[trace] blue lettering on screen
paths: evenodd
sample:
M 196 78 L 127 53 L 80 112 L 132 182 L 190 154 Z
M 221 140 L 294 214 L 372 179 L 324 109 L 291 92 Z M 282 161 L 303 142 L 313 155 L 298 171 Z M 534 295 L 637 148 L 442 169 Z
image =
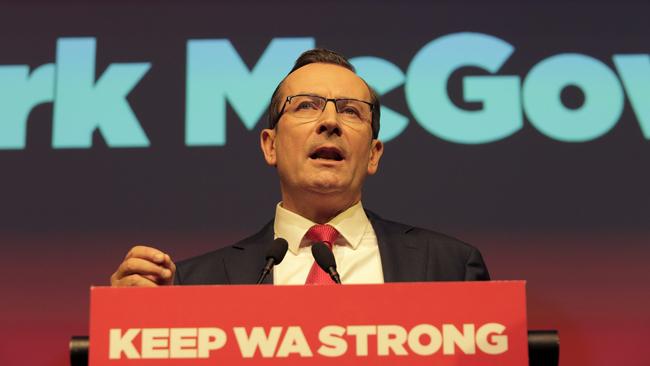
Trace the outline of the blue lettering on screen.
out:
M 39 66 L 30 74 L 28 65 L 0 66 L 0 149 L 23 149 L 26 145 L 27 120 L 32 109 L 41 104 L 54 101 L 54 80 L 55 68 L 54 64 L 49 63 Z
M 601 62 L 593 58 L 577 54 L 563 54 L 550 57 L 537 64 L 528 74 L 523 84 L 524 106 L 529 121 L 541 132 L 547 136 L 559 141 L 572 142 L 579 142 L 592 140 L 603 135 L 613 128 L 619 119 L 623 109 L 624 97 L 622 88 L 614 72 Z M 560 94 L 563 89 L 570 85 L 578 87 L 586 97 L 584 103 L 578 109 L 569 109 L 561 101 Z
M 403 86 L 410 117 L 383 104 L 380 137 L 384 142 L 394 140 L 407 129 L 411 118 L 431 134 L 452 143 L 467 144 L 485 144 L 507 138 L 523 128 L 524 116 L 542 134 L 554 140 L 573 143 L 593 140 L 607 134 L 620 120 L 627 95 L 644 139 L 650 139 L 650 56 L 646 54 L 613 55 L 614 71 L 601 61 L 589 56 L 572 53 L 558 54 L 540 61 L 525 75 L 498 75 L 499 71 L 516 49 L 505 41 L 487 34 L 464 32 L 446 35 L 430 41 L 417 52 L 405 71 L 389 61 L 375 56 L 361 56 L 350 59 L 357 71 L 380 96 Z M 60 38 L 57 42 L 55 60 L 30 70 L 28 65 L 0 65 L 0 150 L 24 149 L 27 141 L 27 122 L 32 109 L 44 103 L 53 103 L 52 148 L 91 148 L 94 134 L 97 130 L 109 147 L 147 147 L 151 144 L 127 98 L 153 66 L 149 62 L 113 63 L 96 79 L 96 38 Z M 185 140 L 186 146 L 224 146 L 227 142 L 227 123 L 242 123 L 247 130 L 253 130 L 263 117 L 273 91 L 300 53 L 315 46 L 315 38 L 273 38 L 250 71 L 228 39 L 188 40 L 187 45 Z M 480 68 L 489 74 L 463 77 L 462 94 L 465 101 L 482 103 L 480 110 L 465 110 L 454 104 L 448 95 L 447 86 L 451 74 L 465 67 Z M 576 108 L 566 107 L 559 96 L 568 85 L 579 88 L 585 96 L 584 104 Z M 226 105 L 231 105 L 239 121 L 226 121 Z
M 224 39 L 212 40 L 189 40 L 187 48 L 186 141 L 187 146 L 221 146 L 226 144 L 226 100 L 231 105 L 247 129 L 252 131 L 268 107 L 273 90 L 292 66 L 295 59 L 303 52 L 315 46 L 314 38 L 280 38 L 272 40 L 253 69 L 249 71 L 246 65 L 230 42 Z
M 623 85 L 640 125 L 643 135 L 646 139 L 650 139 L 650 55 L 644 54 L 636 55 L 616 55 L 612 58 L 623 83 Z
M 76 39 L 60 39 L 57 44 L 56 59 L 56 77 L 55 98 L 53 114 L 53 136 L 52 145 L 56 148 L 91 148 L 93 132 L 98 129 L 109 147 L 148 147 L 150 143 L 138 120 L 126 99 L 128 95 L 150 68 L 150 63 L 112 63 L 95 83 L 95 70 L 96 40 L 92 38 L 78 38 Z
M 464 99 L 469 102 L 483 102 L 483 109 L 476 111 L 463 110 L 453 104 L 447 93 L 447 83 L 450 76 L 454 71 L 462 67 L 477 67 L 495 74 L 514 51 L 514 47 L 498 38 L 478 33 L 459 33 L 441 37 L 427 44 L 416 54 L 408 68 L 405 90 L 407 103 L 417 122 L 426 130 L 434 135 L 451 142 L 469 144 L 489 143 L 510 136 L 523 126 L 520 98 L 519 76 L 468 76 L 463 79 Z
M 52 143 L 53 148 L 89 148 L 92 144 L 92 134 L 98 129 L 109 147 L 147 147 L 150 143 L 127 101 L 126 97 L 149 69 L 151 63 L 118 63 L 109 65 L 106 71 L 95 82 L 95 70 L 96 40 L 92 38 L 64 38 L 57 40 L 56 63 L 43 65 L 35 69 L 30 76 L 27 65 L 7 66 L 0 66 L 0 149 L 21 149 L 25 147 L 28 116 L 32 109 L 41 103 L 54 102 L 53 114 Z

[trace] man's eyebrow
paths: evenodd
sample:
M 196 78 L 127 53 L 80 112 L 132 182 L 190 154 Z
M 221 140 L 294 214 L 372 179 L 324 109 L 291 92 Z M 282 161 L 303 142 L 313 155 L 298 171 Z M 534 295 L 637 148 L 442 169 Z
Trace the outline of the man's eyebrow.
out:
M 321 95 L 317 93 L 313 92 L 302 91 L 295 94 L 293 95 L 303 95 L 314 96 L 318 96 L 320 97 Z
M 303 95 L 316 96 L 326 98 L 322 95 L 317 93 L 304 91 L 305 92 L 299 92 L 293 95 Z M 339 96 L 332 99 L 347 99 L 364 100 L 363 98 L 359 97 L 343 96 Z

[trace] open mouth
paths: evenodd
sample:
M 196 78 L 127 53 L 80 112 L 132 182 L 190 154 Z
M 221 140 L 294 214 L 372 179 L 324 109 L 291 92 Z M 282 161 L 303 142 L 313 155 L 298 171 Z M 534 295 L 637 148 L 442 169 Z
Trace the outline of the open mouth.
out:
M 308 156 L 312 159 L 320 159 L 325 160 L 340 161 L 344 160 L 344 156 L 340 150 L 334 147 L 322 147 L 317 149 L 312 153 Z

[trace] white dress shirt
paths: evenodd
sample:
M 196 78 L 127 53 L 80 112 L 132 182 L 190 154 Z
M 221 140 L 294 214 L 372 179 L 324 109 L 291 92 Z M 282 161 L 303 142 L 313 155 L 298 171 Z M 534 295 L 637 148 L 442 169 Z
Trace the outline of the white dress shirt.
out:
M 336 261 L 342 284 L 375 284 L 384 282 L 380 256 L 376 235 L 363 209 L 361 202 L 359 202 L 326 223 L 336 228 L 340 235 L 333 245 L 333 253 Z M 283 261 L 273 269 L 274 285 L 303 285 L 311 268 L 315 261 L 311 253 L 311 243 L 303 237 L 315 223 L 282 207 L 281 202 L 276 207 L 274 230 L 275 238 L 281 237 L 287 240 L 289 248 Z

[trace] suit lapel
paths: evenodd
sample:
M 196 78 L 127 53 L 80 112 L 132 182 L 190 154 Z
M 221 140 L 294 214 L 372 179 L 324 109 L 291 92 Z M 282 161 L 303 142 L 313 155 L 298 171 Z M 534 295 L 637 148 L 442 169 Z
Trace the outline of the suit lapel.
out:
M 377 237 L 381 260 L 384 278 L 384 282 L 405 282 L 422 281 L 426 280 L 427 248 L 426 243 L 418 243 L 407 233 L 414 228 L 405 225 L 393 223 L 382 219 L 370 211 L 366 211 Z
M 418 242 L 412 235 L 408 235 L 412 227 L 384 220 L 370 211 L 366 212 L 377 237 L 384 278 L 384 282 L 402 282 L 425 281 L 428 252 L 426 243 Z M 267 247 L 274 239 L 273 219 L 256 234 L 234 245 L 232 254 L 224 258 L 224 265 L 231 284 L 255 284 L 265 263 L 265 256 Z M 264 284 L 273 284 L 272 272 L 265 280 Z
M 224 258 L 224 264 L 228 278 L 231 284 L 255 284 L 258 279 L 265 264 L 266 250 L 273 240 L 274 236 L 273 221 L 271 221 L 256 234 L 232 246 L 233 252 L 226 258 Z M 265 278 L 264 284 L 273 284 L 272 272 Z

